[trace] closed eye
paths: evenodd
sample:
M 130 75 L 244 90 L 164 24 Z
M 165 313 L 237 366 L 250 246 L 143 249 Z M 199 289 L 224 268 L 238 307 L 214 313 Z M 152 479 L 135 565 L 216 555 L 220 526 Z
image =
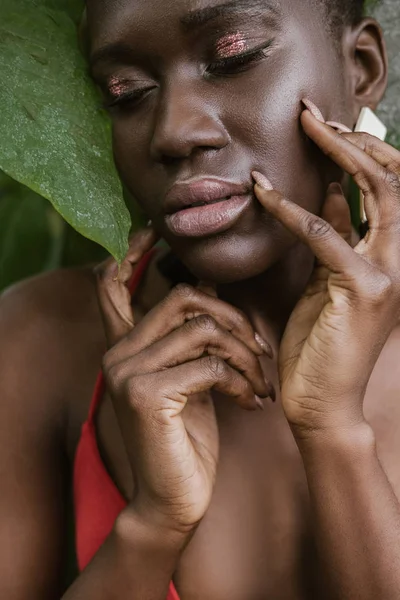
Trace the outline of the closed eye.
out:
M 267 57 L 272 45 L 272 41 L 265 44 L 260 48 L 236 55 L 217 60 L 209 64 L 206 70 L 206 73 L 214 76 L 217 75 L 233 75 L 244 71 L 253 65 L 258 63 Z
M 138 106 L 141 101 L 154 89 L 154 86 L 150 87 L 132 90 L 128 90 L 122 93 L 116 97 L 110 100 L 106 100 L 103 105 L 105 109 L 109 110 L 115 108 L 119 108 L 134 107 Z

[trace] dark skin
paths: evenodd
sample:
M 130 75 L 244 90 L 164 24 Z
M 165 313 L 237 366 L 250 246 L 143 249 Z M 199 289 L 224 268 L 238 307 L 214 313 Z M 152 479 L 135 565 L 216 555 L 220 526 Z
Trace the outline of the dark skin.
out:
M 99 311 L 94 276 L 86 269 L 47 275 L 17 287 L 3 297 L 0 328 L 5 359 L 0 361 L 4 395 L 2 411 L 2 554 L 10 567 L 0 584 L 2 598 L 59 598 L 59 577 L 67 479 L 66 456 L 72 464 L 81 425 L 85 419 L 96 373 L 108 343 L 104 366 L 109 392 L 101 403 L 97 421 L 98 441 L 108 469 L 129 503 L 103 547 L 64 597 L 68 600 L 121 598 L 164 599 L 172 577 L 182 600 L 201 598 L 220 599 L 397 598 L 400 587 L 400 511 L 397 499 L 399 438 L 398 378 L 393 376 L 400 354 L 398 322 L 398 198 L 399 153 L 367 136 L 339 134 L 304 110 L 300 100 L 306 95 L 319 105 L 325 117 L 353 127 L 362 106 L 376 107 L 386 86 L 386 58 L 379 28 L 370 20 L 343 33 L 344 62 L 339 61 L 317 11 L 309 4 L 280 0 L 281 17 L 272 24 L 233 14 L 217 22 L 223 34 L 249 27 L 250 44 L 275 38 L 267 57 L 234 77 L 206 79 L 195 66 L 202 63 L 212 28 L 183 36 L 178 22 L 188 12 L 188 2 L 179 0 L 168 6 L 158 0 L 130 2 L 89 2 L 88 21 L 92 55 L 107 43 L 125 41 L 141 59 L 139 76 L 136 61 L 97 64 L 92 73 L 101 85 L 121 70 L 154 86 L 138 108 L 113 113 L 115 158 L 123 181 L 176 253 L 202 282 L 199 289 L 184 287 L 172 291 L 153 263 L 131 306 L 125 285 L 142 254 L 155 242 L 153 230 L 137 234 L 119 274 L 111 259 L 98 272 Z M 211 238 L 173 237 L 161 213 L 162 198 L 174 181 L 194 175 L 211 175 L 250 183 L 254 168 L 267 176 L 279 192 L 254 188 L 254 203 L 232 229 Z M 340 188 L 327 186 L 344 174 L 351 173 L 364 193 L 372 232 L 353 250 L 349 214 Z M 272 381 L 277 391 L 277 404 L 264 400 L 265 411 L 258 410 L 255 395 L 267 397 Z M 272 360 L 254 337 L 257 331 L 273 348 Z

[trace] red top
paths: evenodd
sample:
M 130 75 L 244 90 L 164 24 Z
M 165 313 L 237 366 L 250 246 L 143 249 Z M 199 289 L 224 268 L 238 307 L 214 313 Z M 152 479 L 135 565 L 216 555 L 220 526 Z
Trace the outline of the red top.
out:
M 75 457 L 73 478 L 75 519 L 75 540 L 78 566 L 80 571 L 84 570 L 112 531 L 115 521 L 120 512 L 126 507 L 127 502 L 112 480 L 101 458 L 97 442 L 94 419 L 96 411 L 103 394 L 105 387 L 103 376 L 100 371 L 95 387 L 89 411 L 88 420 L 82 425 L 82 430 Z M 130 286 L 130 292 L 134 293 L 147 266 L 155 251 L 153 248 L 141 261 L 135 271 Z M 169 592 L 166 600 L 180 600 L 171 581 Z

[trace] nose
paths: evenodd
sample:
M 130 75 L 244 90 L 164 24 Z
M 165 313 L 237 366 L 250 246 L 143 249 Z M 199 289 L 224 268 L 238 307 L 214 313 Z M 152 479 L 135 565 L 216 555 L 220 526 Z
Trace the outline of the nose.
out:
M 226 146 L 230 140 L 228 133 L 216 113 L 216 109 L 212 107 L 201 95 L 194 90 L 180 84 L 163 91 L 159 103 L 152 137 L 150 150 L 152 159 L 161 162 L 166 162 L 172 159 L 180 159 L 189 158 L 196 149 L 211 150 L 217 150 Z

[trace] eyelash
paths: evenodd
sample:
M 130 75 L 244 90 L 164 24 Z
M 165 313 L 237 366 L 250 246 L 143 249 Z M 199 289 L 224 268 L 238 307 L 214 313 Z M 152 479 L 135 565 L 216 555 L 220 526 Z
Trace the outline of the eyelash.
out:
M 110 110 L 114 108 L 119 108 L 123 109 L 129 104 L 137 105 L 144 97 L 148 93 L 155 87 L 152 87 L 134 90 L 123 93 L 116 97 L 111 100 L 104 102 L 103 106 L 106 110 Z
M 271 41 L 266 44 L 263 47 L 230 57 L 218 60 L 210 64 L 206 70 L 209 75 L 233 75 L 245 71 L 248 66 L 259 62 L 267 57 L 267 52 L 271 45 Z
M 209 64 L 205 72 L 209 75 L 214 76 L 220 75 L 225 76 L 233 75 L 245 71 L 248 67 L 261 61 L 267 57 L 267 52 L 271 45 L 271 41 L 267 44 L 260 48 L 240 54 L 215 61 Z M 103 106 L 106 110 L 117 109 L 122 110 L 129 107 L 135 108 L 155 86 L 152 87 L 139 89 L 126 92 L 104 103 Z

